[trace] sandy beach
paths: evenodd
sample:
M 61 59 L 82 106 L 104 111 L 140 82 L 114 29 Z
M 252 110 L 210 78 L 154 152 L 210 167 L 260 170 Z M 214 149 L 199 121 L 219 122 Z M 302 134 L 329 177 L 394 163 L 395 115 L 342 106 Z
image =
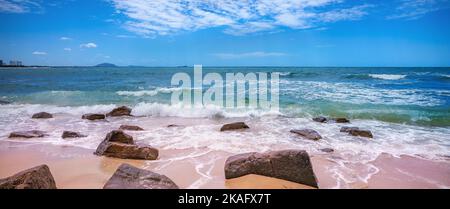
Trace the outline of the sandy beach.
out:
M 185 157 L 203 151 L 190 149 L 178 150 L 160 150 L 161 156 L 157 161 L 128 160 L 96 156 L 92 154 L 94 150 L 68 146 L 62 146 L 38 143 L 20 142 L 0 142 L 0 178 L 6 177 L 28 168 L 43 164 L 48 164 L 59 189 L 100 189 L 122 163 L 128 163 L 137 167 L 150 170 L 165 175 L 170 178 L 181 188 L 198 188 L 205 189 L 209 188 L 242 189 L 311 189 L 311 187 L 279 179 L 255 175 L 251 175 L 229 180 L 225 180 L 223 168 L 226 159 L 231 153 L 210 151 L 197 157 Z M 355 183 L 346 188 L 370 189 L 387 188 L 450 188 L 450 162 L 434 162 L 408 156 L 397 158 L 386 154 L 381 156 L 373 162 L 379 168 L 379 172 L 374 175 L 366 182 Z M 339 184 L 328 170 L 334 163 L 320 155 L 313 155 L 312 159 L 313 167 L 321 189 L 338 188 Z M 201 177 L 206 175 L 206 179 Z

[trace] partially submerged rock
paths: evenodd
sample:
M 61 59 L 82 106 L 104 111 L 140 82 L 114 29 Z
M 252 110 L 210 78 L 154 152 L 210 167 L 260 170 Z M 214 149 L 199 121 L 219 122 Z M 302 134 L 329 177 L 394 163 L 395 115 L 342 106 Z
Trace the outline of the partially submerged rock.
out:
M 37 113 L 32 116 L 33 119 L 44 119 L 53 118 L 53 115 L 49 113 L 45 112 L 39 112 L 41 113 Z
M 78 138 L 87 137 L 87 135 L 84 135 L 78 132 L 68 131 L 64 131 L 61 137 L 64 139 L 67 138 Z
M 308 139 L 317 141 L 318 140 L 322 138 L 322 137 L 317 131 L 310 129 L 296 129 L 289 132 L 294 133 Z
M 106 115 L 106 116 L 111 117 L 127 116 L 131 116 L 131 113 L 132 109 L 128 107 L 124 106 L 122 106 L 117 108 L 116 108 L 111 111 L 111 112 Z
M 37 130 L 33 130 L 29 131 L 22 131 L 14 132 L 10 133 L 9 138 L 39 138 L 47 136 L 47 134 L 45 132 Z
M 140 131 L 144 130 L 144 129 L 138 126 L 130 125 L 122 125 L 118 128 L 121 130 L 127 130 L 136 131 Z
M 250 127 L 243 122 L 235 122 L 237 123 L 226 124 L 221 127 L 220 131 L 239 130 L 240 129 L 250 129 L 248 128 Z
M 12 102 L 0 100 L 0 105 L 12 104 L 10 103 Z
M 171 124 L 166 127 L 170 128 L 174 128 L 181 127 L 186 127 L 182 125 L 172 124 Z
M 344 132 L 348 133 L 353 136 L 358 136 L 370 138 L 373 138 L 371 131 L 367 130 L 363 130 L 358 127 L 342 127 L 340 131 L 340 132 Z
M 103 188 L 104 189 L 178 189 L 179 187 L 170 179 L 164 175 L 159 174 L 148 170 L 144 170 L 127 164 L 122 164 L 115 172 L 111 178 L 107 181 Z
M 116 130 L 107 134 L 105 138 L 100 144 L 94 154 L 101 155 L 109 157 L 113 157 L 125 159 L 135 159 L 154 160 L 158 158 L 159 152 L 157 149 L 147 145 L 139 145 L 135 144 L 133 138 L 129 135 L 120 130 Z
M 351 121 L 346 118 L 334 118 L 333 121 L 335 121 L 337 123 L 351 123 L 349 122 Z
M 10 177 L 5 178 L 0 180 L 0 189 L 56 189 L 56 184 L 54 179 L 47 165 L 39 165 L 41 166 L 34 167 L 20 172 Z
M 326 153 L 330 153 L 334 152 L 334 149 L 330 148 L 324 148 L 322 149 L 319 150 Z
M 284 150 L 282 151 L 275 151 L 263 153 L 256 153 L 256 152 L 241 154 L 229 157 L 226 161 L 224 170 L 226 179 L 236 178 L 250 174 L 254 174 L 277 178 L 294 182 L 318 188 L 317 182 L 308 153 L 302 150 Z
M 328 120 L 326 117 L 320 116 L 319 117 L 313 118 L 313 122 L 314 121 L 322 123 L 326 123 Z
M 105 115 L 103 114 L 84 114 L 82 117 L 82 119 L 93 120 L 103 120 L 105 119 Z

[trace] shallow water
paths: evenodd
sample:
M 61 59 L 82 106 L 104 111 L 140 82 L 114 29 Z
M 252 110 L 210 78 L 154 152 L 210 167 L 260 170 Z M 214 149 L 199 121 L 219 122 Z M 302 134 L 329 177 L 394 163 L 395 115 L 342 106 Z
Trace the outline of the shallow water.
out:
M 319 149 L 332 147 L 337 152 L 324 156 L 329 160 L 335 162 L 336 166 L 328 168 L 341 187 L 357 182 L 365 182 L 380 170 L 370 163 L 385 152 L 395 156 L 408 155 L 439 161 L 447 161 L 450 154 L 450 69 L 446 68 L 273 68 L 266 67 L 236 68 L 204 68 L 204 73 L 211 72 L 280 72 L 280 112 L 270 112 L 259 110 L 240 110 L 228 111 L 215 107 L 189 109 L 169 104 L 172 91 L 188 91 L 169 84 L 171 77 L 176 72 L 191 72 L 193 68 L 57 68 L 35 69 L 0 69 L 0 99 L 13 102 L 8 105 L 2 105 L 0 113 L 0 140 L 6 140 L 10 131 L 37 129 L 48 132 L 51 136 L 40 139 L 30 139 L 60 145 L 72 145 L 94 150 L 107 132 L 124 124 L 132 124 L 142 126 L 146 131 L 131 133 L 138 142 L 151 144 L 161 150 L 176 149 L 199 149 L 198 155 L 206 155 L 211 151 L 234 153 L 294 148 L 304 149 L 313 155 L 323 154 Z M 324 124 L 312 122 L 311 117 L 320 115 L 349 117 L 352 125 L 371 130 L 375 139 L 354 137 L 338 131 L 344 125 L 332 123 Z M 111 118 L 103 122 L 92 122 L 81 120 L 81 115 L 87 113 L 105 113 L 117 106 L 126 104 L 133 108 L 132 114 L 140 117 Z M 305 140 L 289 133 L 293 128 L 311 128 L 317 130 L 324 138 L 316 142 Z M 228 132 L 224 133 L 219 131 L 221 125 L 232 121 L 244 121 L 252 128 L 248 131 Z M 73 130 L 85 133 L 89 137 L 73 140 L 62 140 L 61 133 L 65 130 Z M 31 115 L 42 110 L 55 114 L 55 118 L 47 120 L 31 120 Z M 180 124 L 184 127 L 166 128 L 168 124 Z

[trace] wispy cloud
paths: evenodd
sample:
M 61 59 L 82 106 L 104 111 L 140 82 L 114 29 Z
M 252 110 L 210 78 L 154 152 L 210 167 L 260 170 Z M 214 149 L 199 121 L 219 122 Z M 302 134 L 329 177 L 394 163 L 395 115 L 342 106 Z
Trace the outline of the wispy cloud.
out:
M 420 18 L 429 13 L 444 9 L 450 9 L 450 0 L 399 0 L 399 5 L 395 9 L 394 14 L 387 16 L 387 19 L 403 19 L 412 20 Z
M 221 59 L 230 59 L 249 58 L 255 58 L 270 57 L 274 57 L 287 56 L 287 54 L 278 52 L 266 52 L 259 51 L 255 52 L 237 53 L 219 53 L 211 54 Z
M 42 56 L 43 55 L 47 55 L 47 53 L 45 52 L 39 51 L 35 51 L 31 54 L 36 55 Z
M 97 48 L 98 47 L 97 44 L 93 43 L 88 43 L 84 44 L 81 44 L 80 47 L 83 48 Z
M 72 40 L 72 38 L 68 37 L 61 37 L 60 40 L 65 41 Z
M 3 13 L 27 13 L 32 11 L 33 10 L 42 10 L 42 8 L 39 2 L 40 1 L 32 0 L 0 0 L 0 12 Z
M 224 32 L 233 35 L 242 35 L 264 31 L 273 31 L 285 27 L 295 29 L 301 29 L 315 27 L 327 23 L 348 20 L 356 20 L 361 18 L 366 15 L 369 5 L 359 4 L 343 4 L 344 0 L 258 0 L 260 1 L 246 0 L 239 1 L 231 0 L 154 0 L 150 1 L 144 0 L 109 0 L 119 13 L 126 15 L 130 19 L 124 23 L 124 27 L 130 31 L 145 36 L 167 35 L 187 31 L 194 31 L 207 28 L 220 27 L 224 27 Z

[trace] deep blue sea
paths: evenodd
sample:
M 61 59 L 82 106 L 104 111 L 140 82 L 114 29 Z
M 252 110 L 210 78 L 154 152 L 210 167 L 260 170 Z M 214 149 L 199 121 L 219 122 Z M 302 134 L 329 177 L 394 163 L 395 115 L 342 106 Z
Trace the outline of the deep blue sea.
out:
M 425 126 L 433 126 L 446 127 L 450 126 L 450 68 L 314 68 L 292 67 L 203 67 L 203 73 L 216 72 L 223 74 L 230 72 L 280 72 L 280 99 L 281 113 L 288 116 L 297 117 L 310 117 L 318 115 L 348 117 L 352 119 L 369 119 L 395 123 Z M 145 104 L 169 104 L 172 92 L 180 89 L 170 85 L 172 75 L 178 72 L 193 72 L 193 67 L 129 67 L 107 68 L 85 67 L 57 67 L 47 68 L 0 69 L 0 99 L 13 102 L 17 104 L 43 104 L 55 106 L 81 106 L 119 104 L 134 106 Z M 148 110 L 147 115 L 166 116 L 184 116 L 179 111 L 161 113 L 154 110 Z M 204 117 L 209 116 L 202 114 L 198 117 Z M 197 115 L 189 114 L 189 118 Z

